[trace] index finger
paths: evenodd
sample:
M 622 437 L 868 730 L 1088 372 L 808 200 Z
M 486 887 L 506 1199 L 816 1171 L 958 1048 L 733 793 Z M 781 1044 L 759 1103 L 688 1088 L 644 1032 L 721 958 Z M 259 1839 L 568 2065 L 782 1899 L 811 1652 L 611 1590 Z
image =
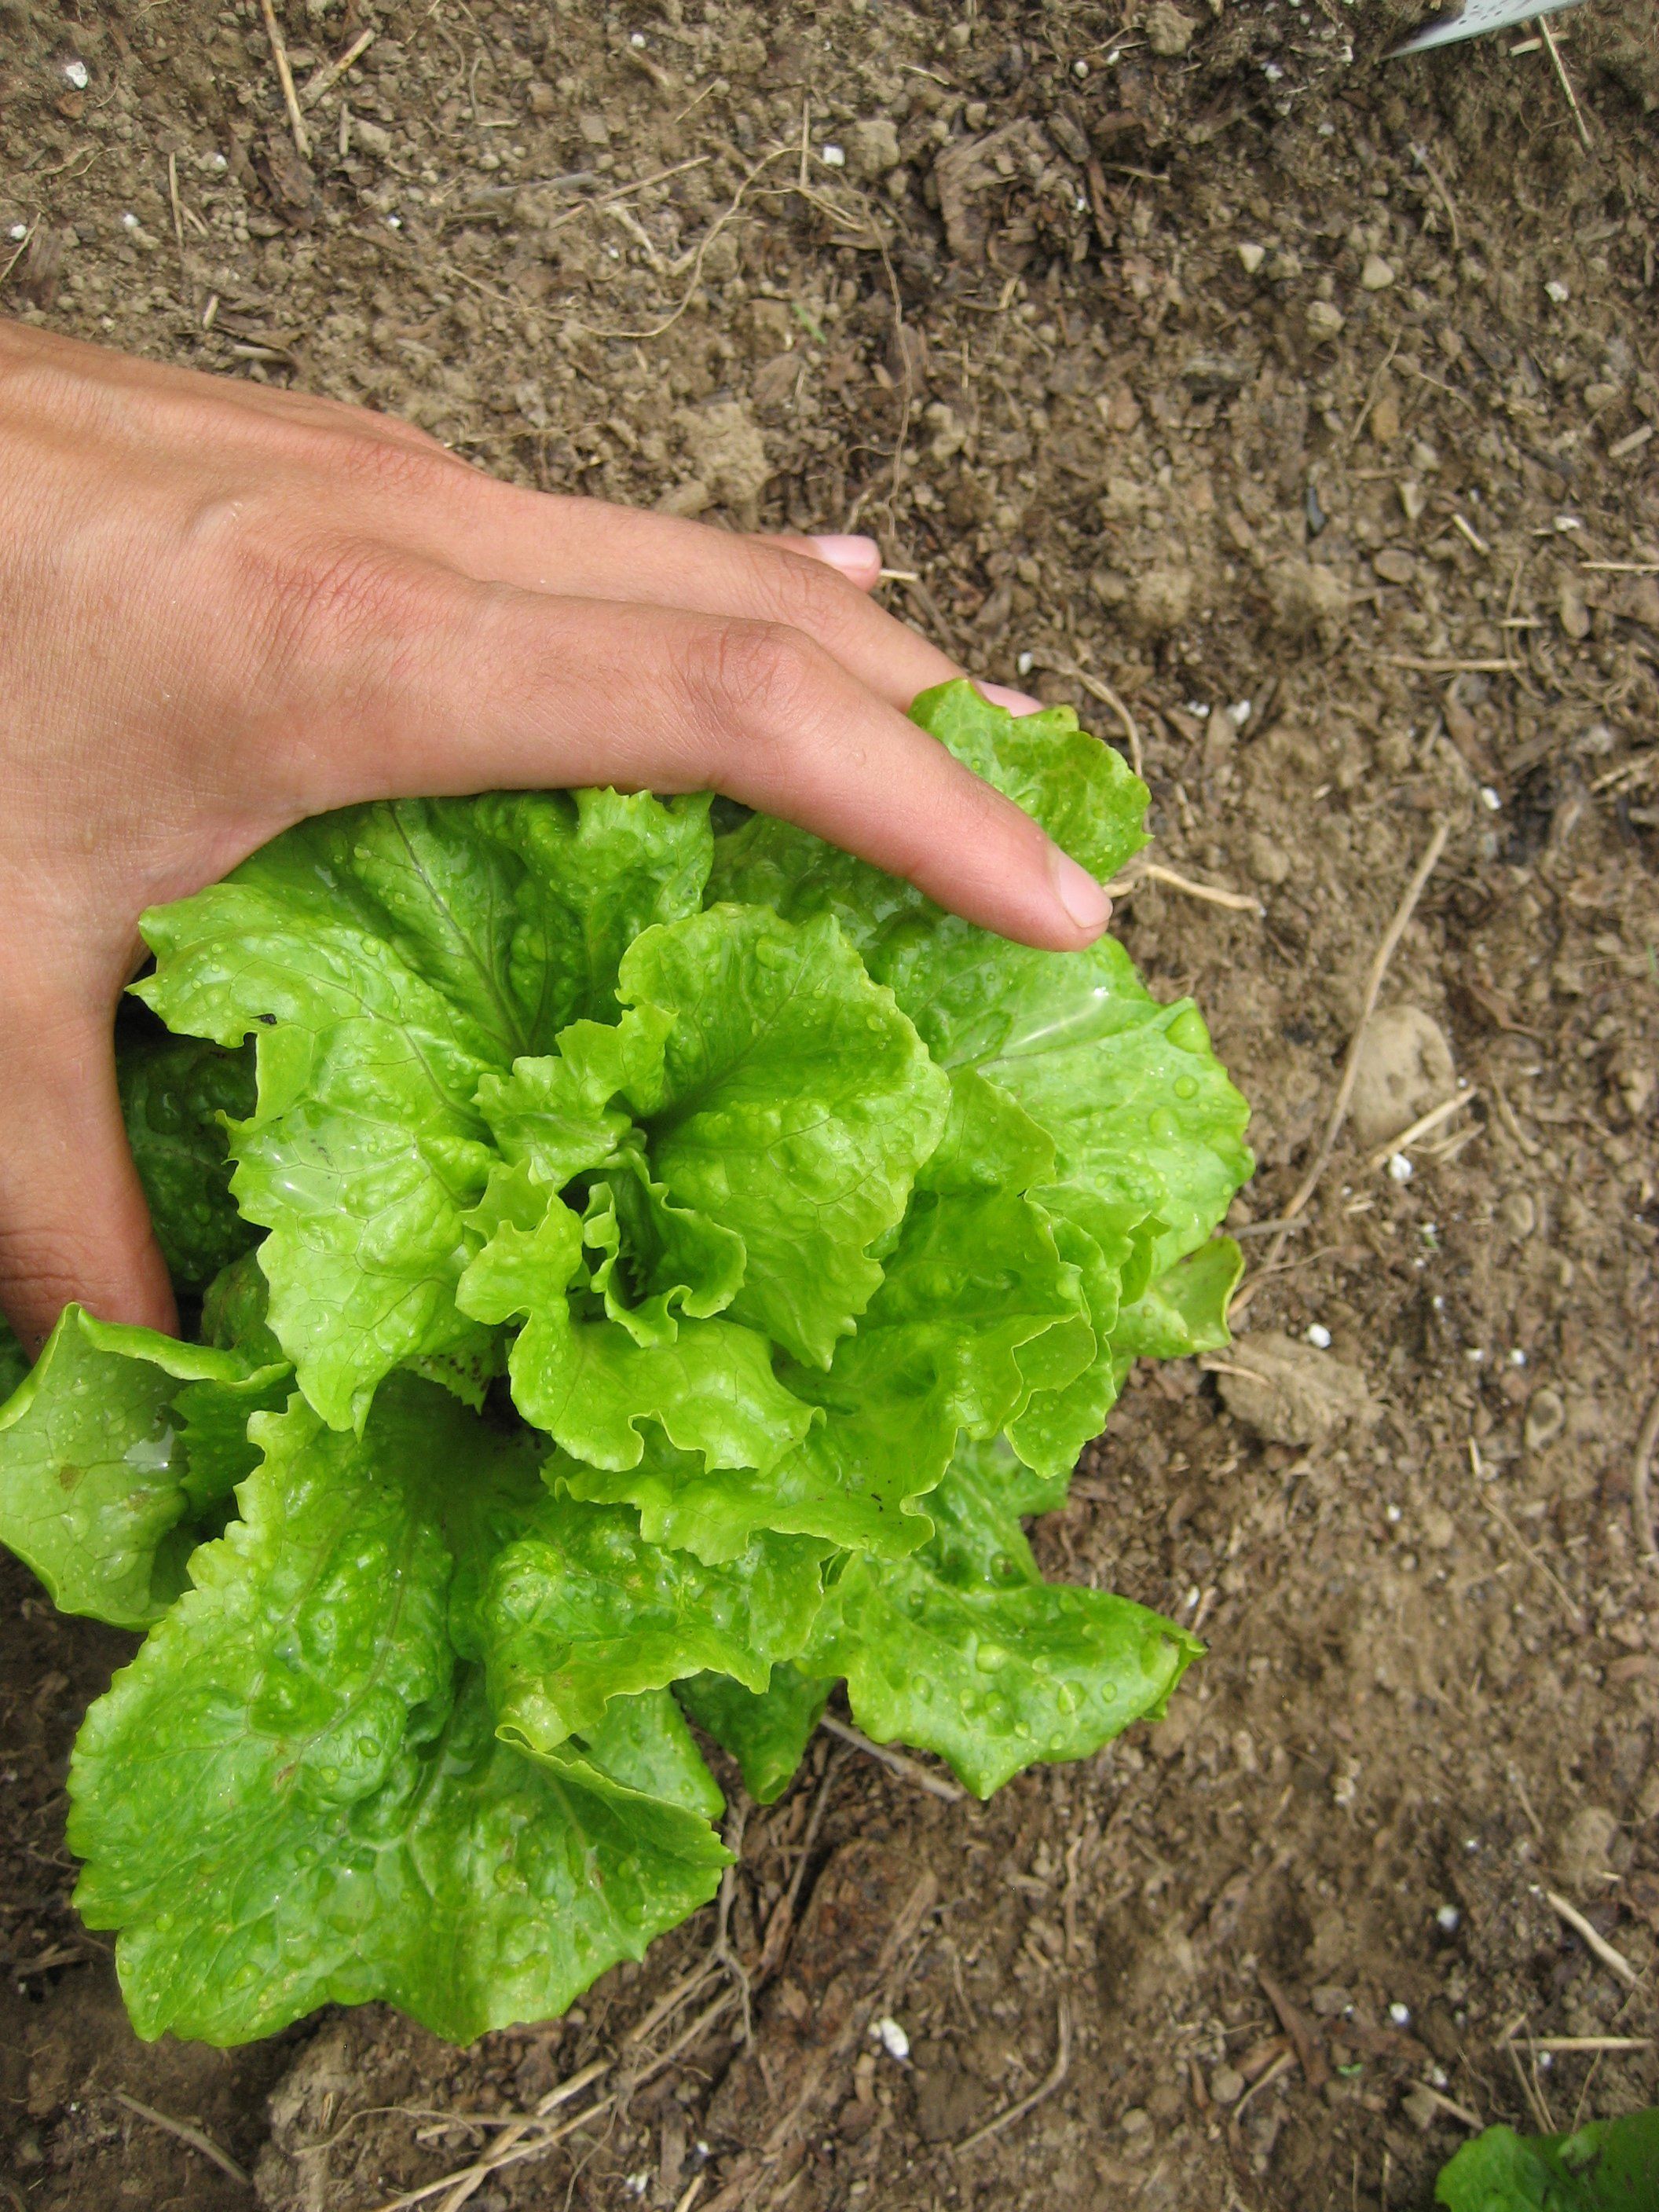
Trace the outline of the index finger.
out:
M 373 618 L 288 635 L 284 690 L 293 703 L 292 744 L 303 745 L 310 772 L 305 812 L 374 798 L 596 783 L 662 791 L 715 790 L 805 828 L 914 884 L 935 901 L 978 924 L 1037 946 L 1072 950 L 1097 937 L 1111 910 L 1101 886 L 1024 814 L 802 632 L 776 624 L 477 586 L 433 568 L 377 592 Z

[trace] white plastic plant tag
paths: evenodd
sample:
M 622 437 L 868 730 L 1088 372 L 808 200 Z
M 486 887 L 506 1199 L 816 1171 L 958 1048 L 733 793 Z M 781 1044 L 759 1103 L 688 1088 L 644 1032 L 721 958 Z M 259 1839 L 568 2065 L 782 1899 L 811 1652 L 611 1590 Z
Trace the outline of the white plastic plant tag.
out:
M 1578 3 L 1578 0 L 1465 0 L 1462 7 L 1425 26 L 1391 52 L 1390 58 L 1472 38 L 1489 33 L 1519 27 L 1539 17 Z

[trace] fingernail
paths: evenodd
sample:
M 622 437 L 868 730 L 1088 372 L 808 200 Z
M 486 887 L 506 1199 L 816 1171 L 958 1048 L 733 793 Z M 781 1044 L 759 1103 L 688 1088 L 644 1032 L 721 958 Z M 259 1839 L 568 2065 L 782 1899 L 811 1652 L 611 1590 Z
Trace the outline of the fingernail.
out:
M 1103 929 L 1111 914 L 1111 902 L 1099 882 L 1060 848 L 1051 844 L 1049 860 L 1051 879 L 1061 906 L 1076 926 L 1094 938 Z
M 880 551 L 876 541 L 866 536 L 836 533 L 812 534 L 809 540 L 818 556 L 853 580 L 866 580 L 880 568 Z
M 989 682 L 977 682 L 976 688 L 987 700 L 1018 716 L 1044 711 L 1042 701 L 1018 690 Z

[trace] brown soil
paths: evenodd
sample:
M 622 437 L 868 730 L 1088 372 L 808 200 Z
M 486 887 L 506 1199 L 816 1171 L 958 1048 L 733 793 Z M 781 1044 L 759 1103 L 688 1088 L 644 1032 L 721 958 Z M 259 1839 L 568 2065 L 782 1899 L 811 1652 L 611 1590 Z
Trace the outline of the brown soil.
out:
M 1144 882 L 1121 908 L 1127 943 L 1161 989 L 1194 991 L 1256 1111 L 1261 1173 L 1236 1223 L 1277 1218 L 1318 1146 L 1376 946 L 1437 823 L 1450 839 L 1388 976 L 1394 1054 L 1364 1071 L 1368 1141 L 1467 1080 L 1480 1095 L 1416 1145 L 1402 1183 L 1347 1135 L 1217 1375 L 1179 1368 L 1144 1378 L 1039 1544 L 1050 1572 L 1102 1581 L 1202 1626 L 1212 1651 L 1166 1721 L 1080 1768 L 1027 1776 L 985 1808 L 941 1802 L 828 1735 L 785 1802 L 748 1820 L 730 1941 L 749 1968 L 796 1872 L 802 1912 L 743 2045 L 732 2005 L 653 2075 L 643 2067 L 724 1984 L 637 2044 L 626 2033 L 714 1938 L 706 1914 L 552 2028 L 504 2033 L 456 2054 L 374 2007 L 237 2055 L 137 2044 L 122 2021 L 106 1946 L 77 1928 L 62 1834 L 64 1757 L 80 1709 L 126 1649 L 6 1581 L 1 2121 L 15 2205 L 240 2207 L 249 2191 L 116 2094 L 199 2126 L 250 2171 L 268 2211 L 360 2212 L 466 2160 L 499 2131 L 432 2117 L 520 2110 L 588 2057 L 625 2057 L 624 2095 L 561 2146 L 486 2178 L 471 2206 L 689 2206 L 889 2207 L 1422 2208 L 1463 2126 L 1451 2111 L 1560 2124 L 1659 2099 L 1652 2052 L 1517 2061 L 1504 2037 L 1650 2034 L 1656 2014 L 1561 1924 L 1545 1892 L 1567 1896 L 1645 1977 L 1659 1945 L 1659 1626 L 1632 1491 L 1635 1436 L 1655 1383 L 1657 576 L 1589 564 L 1656 561 L 1654 57 L 1647 0 L 1616 0 L 1554 20 L 1592 140 L 1584 151 L 1547 60 L 1509 33 L 1411 63 L 1376 58 L 1409 7 L 1224 2 L 950 5 L 283 1 L 300 78 L 367 27 L 377 39 L 295 157 L 256 4 L 10 4 L 0 70 L 0 228 L 27 227 L 5 307 L 112 344 L 404 411 L 503 475 L 742 524 L 878 530 L 902 608 L 988 677 L 1027 680 L 1126 738 L 1090 678 L 1133 714 L 1166 866 L 1260 897 L 1258 915 Z M 1067 2064 L 1053 2092 L 973 2148 L 951 2148 L 1049 2080 L 1063 2030 Z M 882 2013 L 908 2031 L 907 2062 L 868 2032 Z

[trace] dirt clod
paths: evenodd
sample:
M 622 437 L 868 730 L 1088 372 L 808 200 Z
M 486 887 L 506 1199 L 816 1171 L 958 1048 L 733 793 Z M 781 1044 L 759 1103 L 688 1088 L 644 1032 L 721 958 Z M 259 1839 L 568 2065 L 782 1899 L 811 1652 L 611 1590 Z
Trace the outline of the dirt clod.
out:
M 1357 1140 L 1366 1148 L 1379 1146 L 1403 1132 L 1415 1119 L 1450 1096 L 1455 1085 L 1455 1070 L 1449 1045 L 1441 1027 L 1423 1009 L 1406 1003 L 1379 1009 L 1367 1024 L 1358 1052 L 1349 1114 Z
M 1283 561 L 1270 570 L 1267 580 L 1271 613 L 1276 626 L 1289 637 L 1299 640 L 1334 638 L 1348 607 L 1349 593 L 1340 577 L 1328 567 L 1304 559 Z
M 1270 1442 L 1290 1445 L 1325 1445 L 1352 1425 L 1370 1428 L 1379 1417 L 1363 1370 L 1353 1363 L 1275 1331 L 1262 1331 L 1237 1340 L 1226 1353 L 1226 1366 L 1218 1375 L 1218 1388 L 1229 1412 Z
M 1153 52 L 1170 59 L 1186 54 L 1192 44 L 1195 27 L 1194 20 L 1185 15 L 1168 0 L 1157 0 L 1146 16 L 1146 40 Z
M 1604 1806 L 1591 1803 L 1581 1807 L 1565 1825 L 1555 1842 L 1554 1863 L 1571 1897 L 1581 1900 L 1601 1894 L 1615 1872 L 1613 1862 L 1621 1832 L 1617 1816 Z

